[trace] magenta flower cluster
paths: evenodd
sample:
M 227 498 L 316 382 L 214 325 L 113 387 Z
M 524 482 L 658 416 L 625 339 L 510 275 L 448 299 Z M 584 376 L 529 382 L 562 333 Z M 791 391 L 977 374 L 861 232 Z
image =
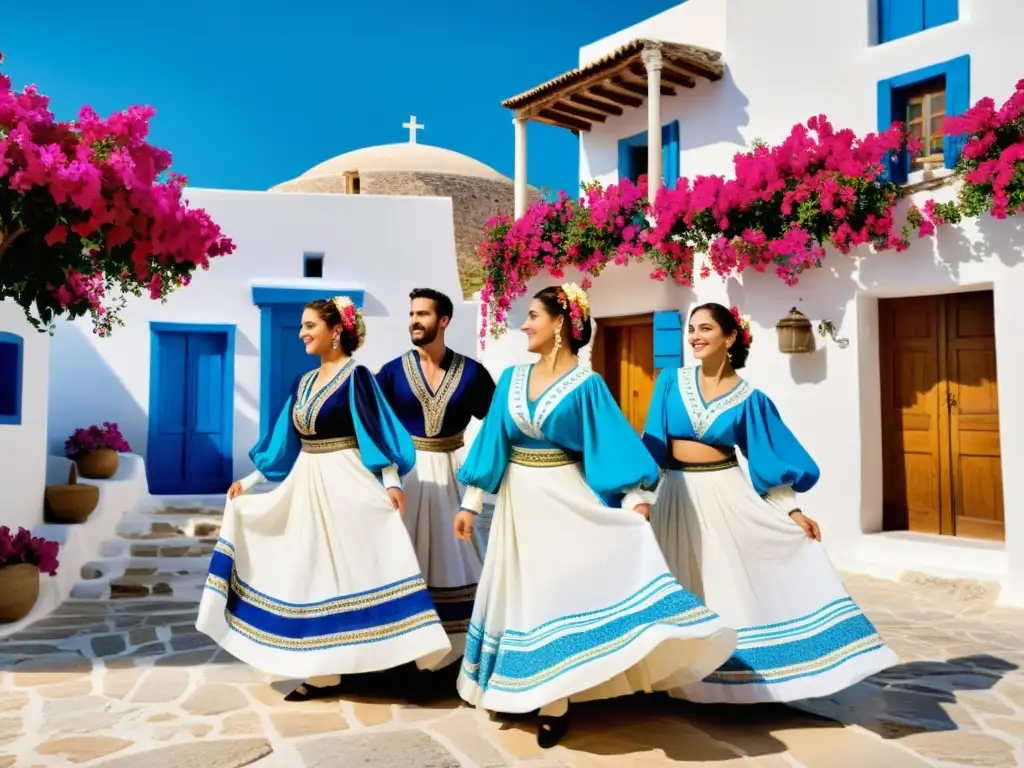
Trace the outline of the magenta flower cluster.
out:
M 65 447 L 66 456 L 73 457 L 83 453 L 104 449 L 110 449 L 120 453 L 126 453 L 131 451 L 130 445 L 124 437 L 116 423 L 104 422 L 101 427 L 94 425 L 88 428 L 79 428 L 66 440 Z
M 49 108 L 49 99 L 31 85 L 19 93 L 11 89 L 11 80 L 0 73 L 0 300 L 11 298 L 23 308 L 28 319 L 43 330 L 58 316 L 76 317 L 90 314 L 98 334 L 108 335 L 128 294 L 161 299 L 175 288 L 187 284 L 196 267 L 206 269 L 211 258 L 233 253 L 235 247 L 204 210 L 190 208 L 181 197 L 186 178 L 170 172 L 171 154 L 146 142 L 150 120 L 156 112 L 149 106 L 136 106 L 103 119 L 89 106 L 82 107 L 76 121 L 58 121 Z
M 19 527 L 18 532 L 13 535 L 7 526 L 0 526 L 0 567 L 25 563 L 36 565 L 39 571 L 52 576 L 56 575 L 59 564 L 58 556 L 59 550 L 59 543 L 38 537 L 32 537 L 31 532 L 23 527 Z

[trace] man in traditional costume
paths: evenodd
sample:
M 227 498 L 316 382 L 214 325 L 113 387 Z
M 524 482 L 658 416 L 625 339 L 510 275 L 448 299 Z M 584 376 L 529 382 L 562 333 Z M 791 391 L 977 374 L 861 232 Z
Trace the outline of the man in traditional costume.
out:
M 477 540 L 459 541 L 452 539 L 453 519 L 460 505 L 461 490 L 457 480 L 465 431 L 472 417 L 482 419 L 487 414 L 496 385 L 487 370 L 475 360 L 455 352 L 446 346 L 445 331 L 454 313 L 451 298 L 429 287 L 412 290 L 409 329 L 413 349 L 384 365 L 377 374 L 378 385 L 403 426 L 412 436 L 416 451 L 415 468 L 403 479 L 407 505 L 404 519 L 436 609 L 452 645 L 452 651 L 433 668 L 440 671 L 462 657 L 483 559 Z

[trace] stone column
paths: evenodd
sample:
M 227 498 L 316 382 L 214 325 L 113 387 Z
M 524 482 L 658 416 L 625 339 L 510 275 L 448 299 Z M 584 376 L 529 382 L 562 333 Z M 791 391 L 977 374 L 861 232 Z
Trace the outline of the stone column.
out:
M 527 138 L 526 133 L 527 119 L 518 116 L 513 119 L 515 134 L 514 165 L 514 215 L 516 219 L 524 215 L 527 204 Z
M 642 59 L 647 73 L 648 83 L 647 109 L 648 113 L 648 199 L 653 202 L 661 185 L 662 165 L 661 97 L 661 79 L 662 57 L 660 49 L 654 48 L 645 48 L 642 52 Z

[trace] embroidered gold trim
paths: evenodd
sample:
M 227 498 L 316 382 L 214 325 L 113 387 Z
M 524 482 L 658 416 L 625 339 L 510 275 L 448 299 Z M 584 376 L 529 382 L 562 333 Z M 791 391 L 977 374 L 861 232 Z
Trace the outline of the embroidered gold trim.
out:
M 332 395 L 339 390 L 352 373 L 355 367 L 355 360 L 350 358 L 327 384 L 323 387 L 309 400 L 304 399 L 310 394 L 306 391 L 312 387 L 318 374 L 318 369 L 307 373 L 300 383 L 299 390 L 295 406 L 293 410 L 293 422 L 300 435 L 309 436 L 315 434 L 315 426 L 317 417 L 325 401 Z
M 527 449 L 513 446 L 511 451 L 510 462 L 523 466 L 539 468 L 550 468 L 576 464 L 577 460 L 561 449 Z
M 435 394 L 431 394 L 418 365 L 415 350 L 411 350 L 402 357 L 403 370 L 411 390 L 420 402 L 423 410 L 426 438 L 435 438 L 441 431 L 447 407 L 459 384 L 465 368 L 465 358 L 461 354 L 453 353 L 452 361 Z
M 769 683 L 773 680 L 789 678 L 795 675 L 803 675 L 827 669 L 865 652 L 883 643 L 877 633 L 849 644 L 815 660 L 773 669 L 749 670 L 717 670 L 706 677 L 705 682 L 720 682 L 731 683 L 746 682 L 750 683 L 763 681 Z
M 465 443 L 464 438 L 464 431 L 448 437 L 438 438 L 431 438 L 411 436 L 416 450 L 421 451 L 430 452 L 449 453 L 463 447 Z
M 432 588 L 428 587 L 428 592 L 432 600 L 436 604 L 445 604 L 465 602 L 474 602 L 477 590 L 477 585 L 469 585 L 461 588 Z
M 298 639 L 281 636 L 259 630 L 226 611 L 225 620 L 231 629 L 257 643 L 279 649 L 301 651 L 324 649 L 340 645 L 381 641 L 431 625 L 440 623 L 434 610 L 428 610 L 404 620 L 373 628 Z
M 345 450 L 358 449 L 358 443 L 357 438 L 353 436 L 328 439 L 300 439 L 302 453 L 321 454 Z

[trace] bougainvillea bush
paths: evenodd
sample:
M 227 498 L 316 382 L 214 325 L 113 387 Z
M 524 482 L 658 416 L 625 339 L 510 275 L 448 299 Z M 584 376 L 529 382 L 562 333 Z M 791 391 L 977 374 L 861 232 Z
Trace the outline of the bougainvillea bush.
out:
M 0 567 L 25 563 L 37 566 L 39 571 L 52 576 L 56 575 L 59 564 L 58 557 L 59 543 L 38 537 L 32 537 L 30 531 L 20 526 L 16 534 L 12 534 L 8 526 L 0 526 Z
M 170 172 L 171 154 L 146 142 L 153 108 L 139 105 L 102 119 L 90 106 L 83 107 L 75 121 L 58 121 L 49 108 L 49 99 L 31 85 L 19 93 L 11 89 L 11 80 L 0 73 L 0 300 L 11 299 L 23 307 L 30 322 L 41 330 L 52 330 L 54 318 L 91 315 L 96 333 L 109 335 L 128 294 L 161 299 L 174 289 L 187 284 L 196 268 L 207 269 L 211 258 L 233 253 L 234 245 L 203 210 L 190 208 L 181 197 L 186 178 Z
M 934 233 L 936 226 L 988 213 L 999 219 L 1017 213 L 1024 207 L 1024 79 L 999 110 L 991 98 L 983 98 L 962 116 L 945 118 L 944 132 L 964 142 L 954 181 L 960 182 L 956 200 L 946 203 L 926 202 L 921 209 L 911 205 L 905 217 L 897 216 L 897 205 L 906 190 L 886 178 L 883 171 L 891 154 L 920 149 L 900 122 L 885 131 L 859 138 L 850 130 L 835 130 L 824 115 L 795 126 L 785 140 L 774 148 L 758 141 L 751 150 L 735 155 L 733 179 L 713 175 L 679 179 L 673 188 L 661 187 L 652 206 L 644 177 L 635 186 L 625 180 L 604 190 L 599 184 L 584 185 L 584 195 L 575 202 L 562 192 L 557 203 L 535 203 L 518 222 L 502 214 L 487 223 L 480 252 L 484 266 L 481 343 L 486 335 L 501 336 L 510 304 L 526 292 L 529 280 L 544 269 L 558 279 L 569 266 L 594 276 L 610 261 L 647 260 L 652 278 L 692 286 L 695 271 L 704 279 L 714 272 L 724 278 L 751 269 L 762 272 L 772 269 L 787 284 L 794 285 L 804 270 L 822 265 L 829 246 L 843 255 L 866 243 L 876 251 L 905 251 L 913 229 L 921 238 Z M 699 269 L 694 266 L 699 255 L 706 259 Z
M 83 453 L 104 449 L 110 449 L 120 453 L 127 453 L 131 451 L 130 445 L 124 437 L 116 423 L 104 422 L 101 427 L 94 425 L 88 428 L 79 428 L 66 440 L 65 447 L 66 455 L 73 458 Z

